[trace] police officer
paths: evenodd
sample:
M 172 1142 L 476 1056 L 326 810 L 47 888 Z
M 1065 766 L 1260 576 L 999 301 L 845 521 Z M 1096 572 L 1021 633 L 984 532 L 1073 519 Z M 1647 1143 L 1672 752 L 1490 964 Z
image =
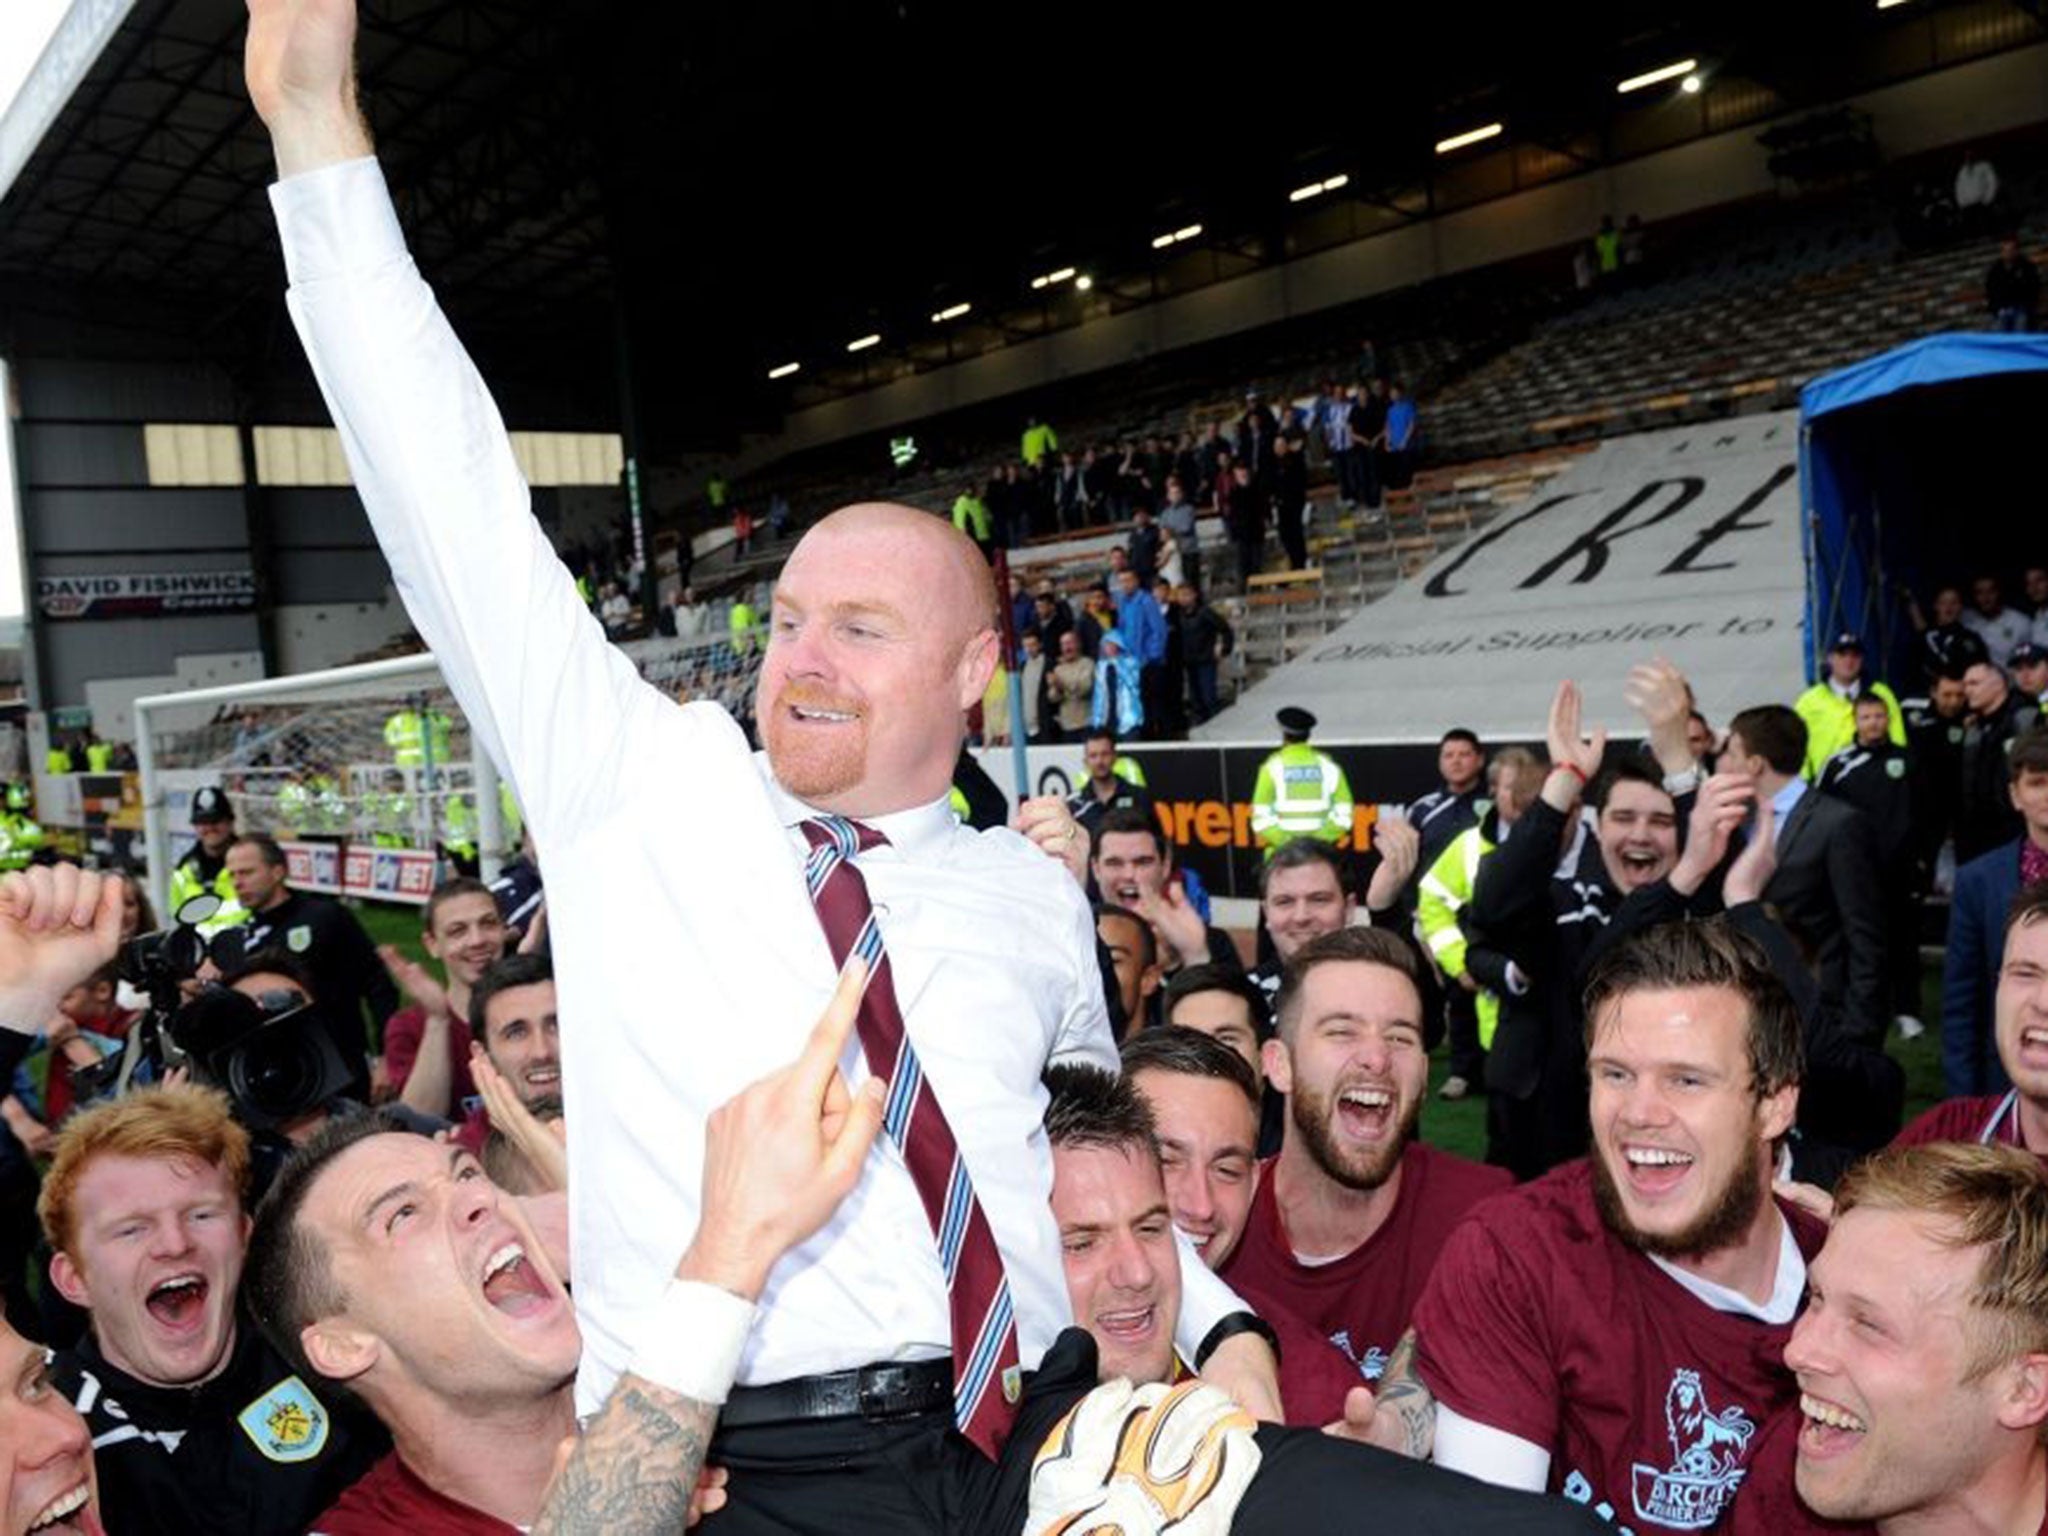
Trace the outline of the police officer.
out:
M 339 840 L 349 825 L 349 807 L 335 778 L 324 768 L 309 766 L 300 769 L 278 790 L 276 815 L 300 839 Z
M 213 895 L 223 903 L 218 912 L 199 927 L 206 935 L 245 922 L 249 913 L 239 902 L 225 866 L 226 852 L 237 834 L 235 812 L 225 791 L 211 785 L 196 790 L 191 801 L 190 821 L 198 841 L 173 867 L 168 887 L 169 915 L 174 917 L 189 900 L 201 895 Z
M 1334 759 L 1308 745 L 1317 720 L 1309 711 L 1292 706 L 1279 710 L 1276 717 L 1282 733 L 1282 746 L 1260 765 L 1254 787 L 1251 824 L 1254 837 L 1267 854 L 1300 836 L 1335 844 L 1352 832 L 1354 799 L 1344 772 Z
M 445 796 L 440 806 L 439 851 L 459 873 L 474 877 L 480 866 L 478 844 L 479 830 L 477 817 L 470 795 L 466 792 L 451 792 Z
M 1858 700 L 1870 695 L 1884 702 L 1887 713 L 1886 737 L 1901 748 L 1906 742 L 1903 718 L 1897 698 L 1888 686 L 1865 675 L 1865 651 L 1859 635 L 1846 631 L 1837 636 L 1827 652 L 1827 674 L 1797 698 L 1793 708 L 1807 727 L 1808 743 L 1805 776 L 1817 781 L 1823 767 L 1836 754 L 1856 742 L 1855 708 Z
M 368 809 L 373 845 L 382 848 L 401 849 L 410 846 L 413 839 L 411 799 L 408 795 L 405 774 L 401 769 L 394 767 L 383 771 L 381 787 L 370 795 Z
M 1889 740 L 1891 717 L 1886 701 L 1872 692 L 1854 704 L 1855 741 L 1826 760 L 1817 782 L 1820 791 L 1838 797 L 1861 810 L 1877 844 L 1880 895 L 1893 1005 L 1904 1035 L 1917 1035 L 1922 1028 L 1917 1018 L 1920 977 L 1917 923 L 1919 889 L 1912 822 L 1914 796 L 1908 749 Z
M 383 728 L 383 737 L 395 766 L 402 769 L 446 764 L 451 756 L 452 721 L 446 713 L 437 709 L 424 710 L 408 707 L 388 715 Z
M 1505 978 L 1505 957 L 1480 959 L 1463 925 L 1463 914 L 1470 904 L 1481 861 L 1498 847 L 1540 791 L 1547 767 L 1529 749 L 1511 746 L 1498 753 L 1487 769 L 1492 795 L 1477 821 L 1454 836 L 1424 872 L 1417 888 L 1416 931 L 1435 964 L 1451 984 L 1446 996 L 1465 999 L 1465 1012 L 1447 1010 L 1451 1049 L 1450 1071 L 1438 1095 L 1453 1101 L 1483 1087 L 1486 1052 L 1490 1051 L 1500 1015 L 1500 995 L 1487 982 Z

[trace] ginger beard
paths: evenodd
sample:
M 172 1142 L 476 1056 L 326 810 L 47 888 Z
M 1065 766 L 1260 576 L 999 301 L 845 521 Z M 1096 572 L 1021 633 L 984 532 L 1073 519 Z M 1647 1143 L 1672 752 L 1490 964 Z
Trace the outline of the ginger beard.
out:
M 836 511 L 810 531 L 787 562 L 775 593 L 769 639 L 757 685 L 757 724 L 776 779 L 788 793 L 818 808 L 856 817 L 877 816 L 929 803 L 945 793 L 964 734 L 967 708 L 981 697 L 997 660 L 994 595 L 985 562 L 963 535 L 930 514 L 887 504 L 868 504 Z
M 845 793 L 861 783 L 866 773 L 869 722 L 860 702 L 801 681 L 787 681 L 778 689 L 770 709 L 759 716 L 762 739 L 778 782 L 796 798 L 815 802 Z

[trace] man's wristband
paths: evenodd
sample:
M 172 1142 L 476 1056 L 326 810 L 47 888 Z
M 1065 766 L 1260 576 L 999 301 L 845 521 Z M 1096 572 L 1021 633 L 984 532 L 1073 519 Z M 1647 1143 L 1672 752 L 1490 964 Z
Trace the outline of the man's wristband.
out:
M 1216 1350 L 1228 1339 L 1246 1333 L 1255 1334 L 1264 1340 L 1271 1349 L 1277 1365 L 1280 1355 L 1280 1345 L 1276 1332 L 1267 1322 L 1247 1310 L 1226 1314 L 1202 1340 L 1196 1352 L 1195 1363 L 1197 1371 L 1201 1370 Z
M 627 1371 L 676 1394 L 713 1407 L 725 1403 L 757 1313 L 756 1305 L 717 1286 L 697 1281 L 672 1279 L 657 1302 L 636 1320 L 637 1334 Z
M 1554 765 L 1554 769 L 1565 771 L 1577 780 L 1583 788 L 1589 781 L 1589 775 L 1575 763 L 1568 761 L 1560 761 Z

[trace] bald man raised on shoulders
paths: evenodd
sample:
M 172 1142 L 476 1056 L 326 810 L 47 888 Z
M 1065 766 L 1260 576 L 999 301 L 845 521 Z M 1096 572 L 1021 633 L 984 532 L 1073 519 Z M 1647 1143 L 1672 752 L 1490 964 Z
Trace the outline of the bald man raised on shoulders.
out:
M 832 988 L 837 970 L 805 879 L 806 822 L 825 814 L 859 820 L 887 841 L 858 855 L 910 1042 L 956 1140 L 1009 1283 L 1019 1364 L 1029 1372 L 1070 1321 L 1048 1191 L 1041 1074 L 1050 1061 L 1114 1062 L 1085 900 L 1064 868 L 1009 831 L 974 834 L 956 824 L 945 798 L 966 715 L 996 665 L 992 586 L 972 544 L 940 519 L 892 504 L 844 508 L 806 534 L 779 581 L 756 699 L 764 756 L 716 704 L 675 705 L 606 642 L 537 523 L 494 403 L 412 263 L 355 101 L 349 0 L 251 0 L 249 87 L 275 145 L 282 180 L 272 189 L 290 283 L 288 302 L 407 609 L 493 759 L 509 772 L 548 862 L 551 928 L 564 1018 L 590 1022 L 563 1035 L 577 1303 L 585 1341 L 577 1398 L 586 1414 L 604 1400 L 698 1219 L 699 1151 L 676 1156 L 676 1120 L 699 1124 L 738 1089 L 793 1056 Z M 777 1384 L 889 1367 L 905 1382 L 952 1352 L 947 1279 L 918 1188 L 895 1149 L 878 1146 L 840 1215 L 775 1269 L 734 1395 Z M 1248 1400 L 1276 1399 L 1271 1357 L 1255 1334 L 1233 1334 L 1208 1357 L 1214 1374 Z M 1181 1345 L 1194 1352 L 1241 1304 L 1190 1255 Z M 663 957 L 667 1010 L 649 1013 L 640 974 L 649 955 Z M 843 1529 L 844 1508 L 776 1510 L 798 1528 Z M 875 1512 L 929 1527 L 931 1512 L 909 1488 Z M 724 1528 L 743 1531 L 749 1481 L 736 1476 Z M 845 1063 L 854 1082 L 868 1073 L 856 1049 Z

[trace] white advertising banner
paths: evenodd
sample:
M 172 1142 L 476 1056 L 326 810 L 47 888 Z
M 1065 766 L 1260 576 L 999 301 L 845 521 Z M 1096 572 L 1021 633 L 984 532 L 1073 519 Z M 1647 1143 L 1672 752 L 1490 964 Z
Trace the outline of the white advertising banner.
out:
M 1796 411 L 1615 439 L 1585 456 L 1527 503 L 1508 512 L 1256 685 L 1197 734 L 1210 740 L 1263 740 L 1272 736 L 1274 710 L 1296 704 L 1317 714 L 1319 741 L 1429 741 L 1454 724 L 1491 736 L 1540 736 L 1551 695 L 1560 679 L 1573 678 L 1584 692 L 1588 727 L 1640 730 L 1621 693 L 1630 665 L 1661 654 L 1687 673 L 1701 709 L 1718 725 L 1747 704 L 1791 700 L 1803 686 L 1804 569 L 1799 524 Z

